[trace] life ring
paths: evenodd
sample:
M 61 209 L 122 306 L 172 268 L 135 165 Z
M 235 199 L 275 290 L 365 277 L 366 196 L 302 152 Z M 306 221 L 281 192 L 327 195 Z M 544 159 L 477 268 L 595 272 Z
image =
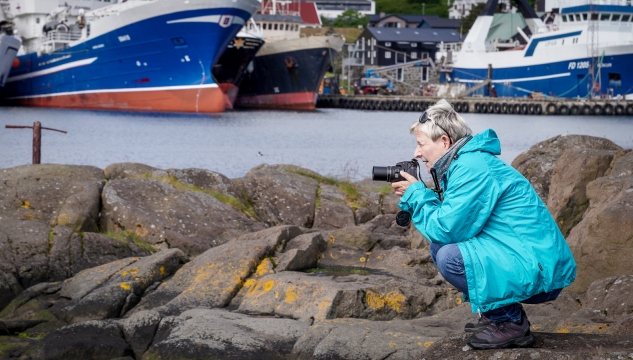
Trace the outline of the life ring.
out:
M 600 83 L 596 82 L 595 82 L 593 86 L 593 92 L 597 92 L 596 93 L 600 92 L 601 88 Z
M 295 65 L 295 61 L 293 57 L 291 56 L 287 56 L 284 60 L 284 62 L 287 68 L 293 68 Z
M 557 24 L 553 24 L 552 27 L 552 31 L 557 31 L 559 30 L 559 26 Z
M 601 105 L 597 104 L 593 106 L 592 110 L 594 115 L 598 115 L 598 116 L 603 114 L 603 107 Z

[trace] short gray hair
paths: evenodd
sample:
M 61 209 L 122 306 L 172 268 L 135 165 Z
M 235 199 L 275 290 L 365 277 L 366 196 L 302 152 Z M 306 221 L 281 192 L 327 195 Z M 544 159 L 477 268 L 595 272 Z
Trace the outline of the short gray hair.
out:
M 441 99 L 435 104 L 429 107 L 426 112 L 430 120 L 422 124 L 417 120 L 411 125 L 409 130 L 412 135 L 417 131 L 422 132 L 434 141 L 437 141 L 441 136 L 446 134 L 442 128 L 446 130 L 453 143 L 466 136 L 472 134 L 472 130 L 460 114 L 456 112 L 448 101 Z

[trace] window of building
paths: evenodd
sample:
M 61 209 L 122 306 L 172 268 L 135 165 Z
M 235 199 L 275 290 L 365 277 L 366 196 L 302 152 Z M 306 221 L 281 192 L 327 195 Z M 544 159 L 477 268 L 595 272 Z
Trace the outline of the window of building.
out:
M 373 39 L 372 40 L 373 45 L 376 45 L 376 39 L 375 38 Z
M 285 26 L 285 30 L 288 31 L 291 25 L 292 24 L 287 24 L 286 22 Z
M 397 69 L 397 77 L 398 81 L 403 82 L 404 80 L 404 72 L 403 70 L 405 69 L 399 68 L 401 69 Z
M 375 58 L 376 56 L 376 51 L 374 50 L 372 54 L 372 57 Z
M 423 66 L 422 68 L 421 66 L 421 82 L 428 82 L 429 74 L 428 68 L 427 66 Z
M 411 47 L 417 47 L 417 43 L 412 42 L 411 45 Z
M 612 15 L 611 21 L 619 21 L 620 19 L 620 14 L 613 14 L 613 17 Z
M 371 52 L 369 50 L 367 53 L 367 58 L 371 58 L 370 57 Z
M 299 25 L 297 24 L 295 24 L 294 29 L 296 31 L 298 31 L 299 27 Z
M 412 60 L 413 59 L 417 59 L 417 52 L 411 52 L 410 56 Z
M 386 51 L 385 54 L 385 58 L 387 59 L 391 59 L 391 53 L 390 51 Z
M 276 22 L 274 25 L 274 30 L 278 30 L 278 25 Z
M 429 57 L 429 53 L 427 52 L 422 52 L 421 55 L 421 59 L 427 59 Z
M 388 47 L 392 46 L 391 45 L 391 42 L 385 42 L 385 46 Z

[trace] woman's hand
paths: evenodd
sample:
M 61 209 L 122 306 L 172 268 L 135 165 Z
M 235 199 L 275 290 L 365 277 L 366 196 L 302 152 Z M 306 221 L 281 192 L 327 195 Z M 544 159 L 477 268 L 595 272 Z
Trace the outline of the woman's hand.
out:
M 416 179 L 416 178 L 409 174 L 401 170 L 400 174 L 405 180 L 397 182 L 391 184 L 393 189 L 394 189 L 396 195 L 401 196 L 405 193 L 409 186 L 414 183 L 420 181 Z

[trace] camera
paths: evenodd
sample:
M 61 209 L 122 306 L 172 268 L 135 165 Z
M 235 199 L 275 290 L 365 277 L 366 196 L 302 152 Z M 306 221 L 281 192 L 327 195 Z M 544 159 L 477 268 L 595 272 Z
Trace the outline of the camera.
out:
M 419 164 L 416 158 L 409 161 L 398 162 L 395 166 L 374 166 L 372 172 L 372 180 L 376 181 L 380 181 L 393 182 L 403 181 L 404 179 L 399 173 L 403 171 L 406 172 L 414 177 L 418 180 L 418 172 Z

